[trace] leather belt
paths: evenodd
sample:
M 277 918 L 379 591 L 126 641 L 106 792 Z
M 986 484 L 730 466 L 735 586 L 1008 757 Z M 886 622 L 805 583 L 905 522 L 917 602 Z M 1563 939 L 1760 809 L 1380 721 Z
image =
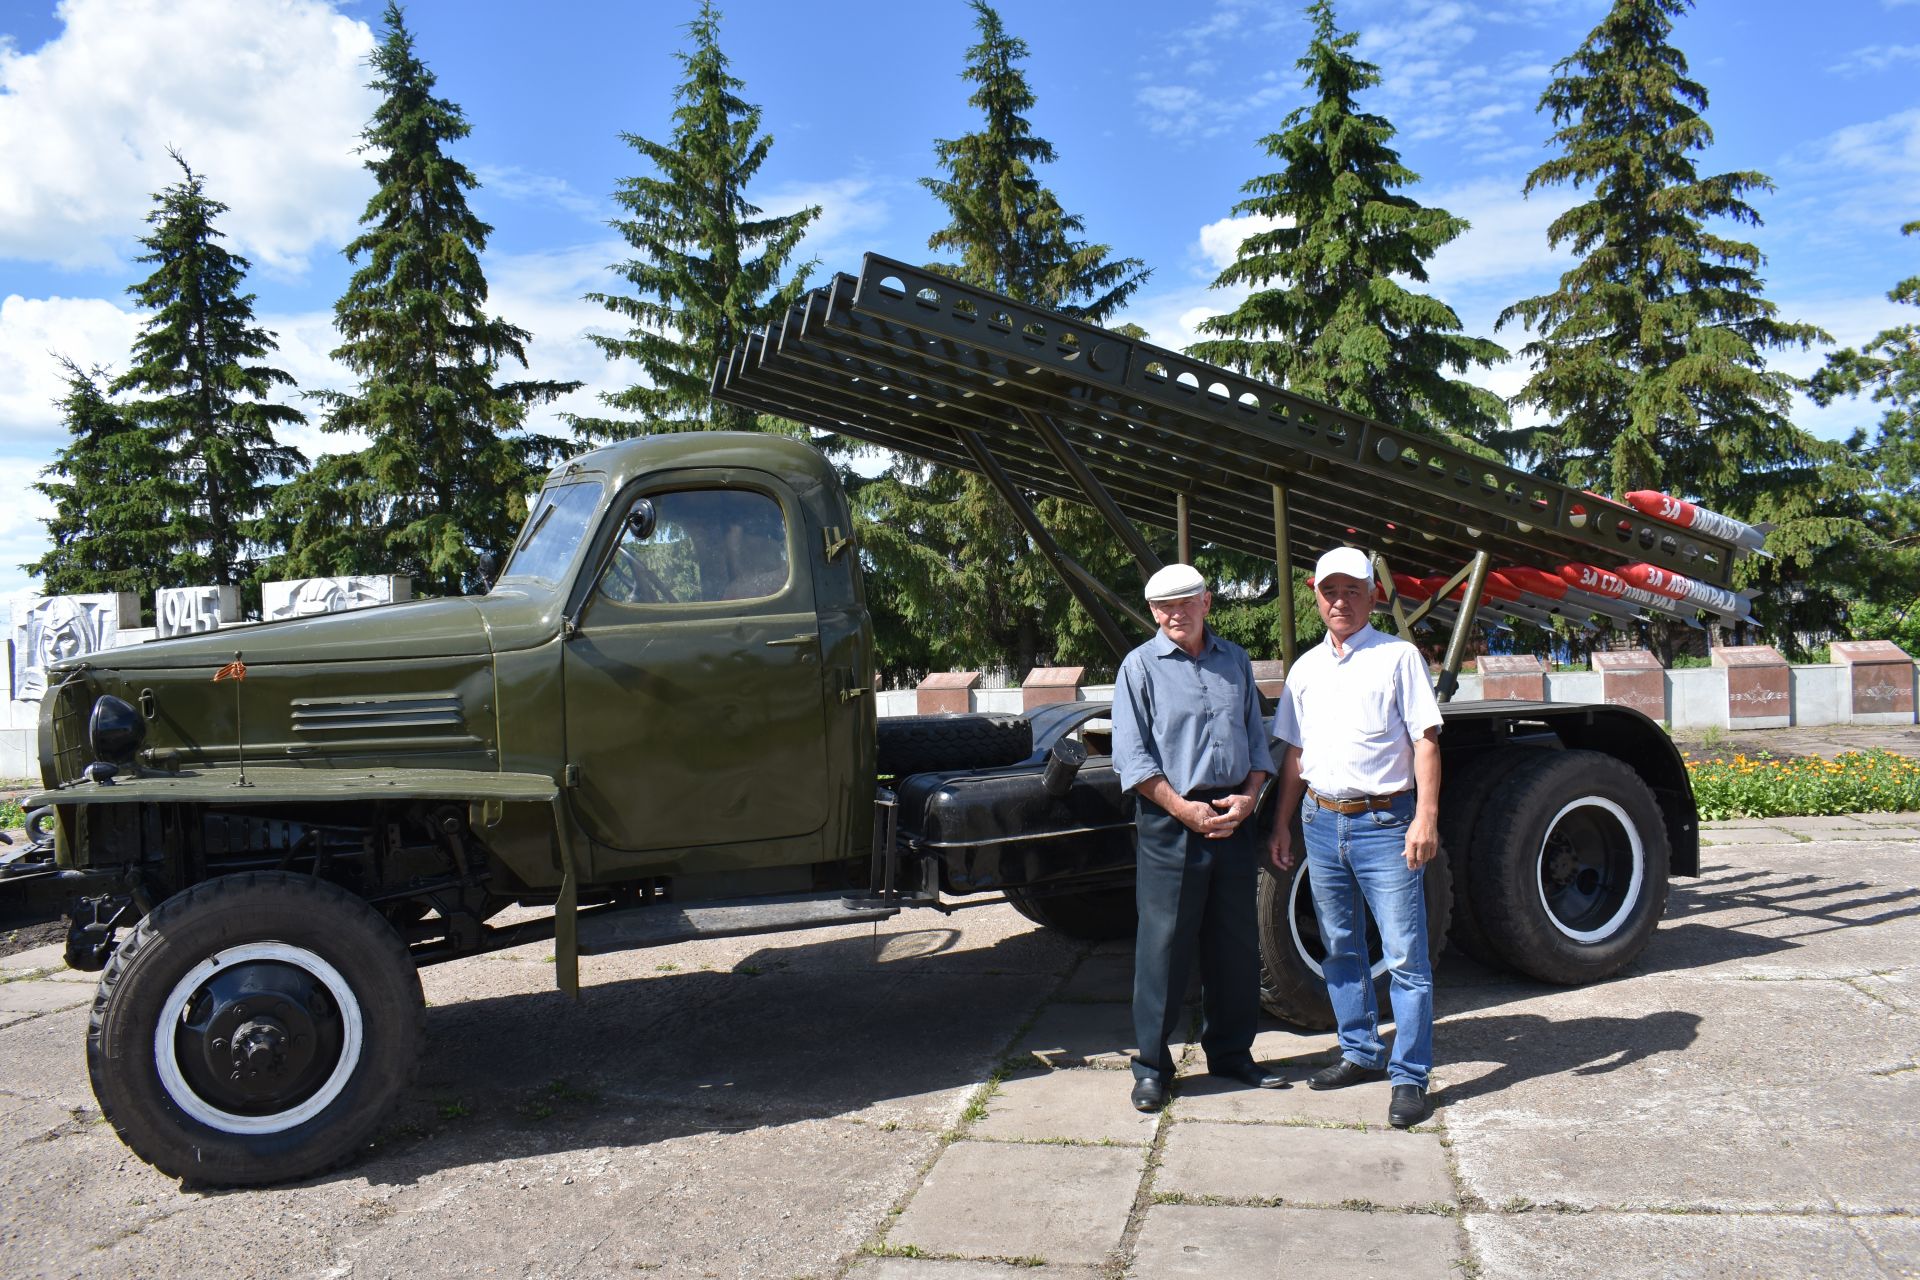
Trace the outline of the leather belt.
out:
M 1400 797 L 1411 793 L 1407 790 L 1383 796 L 1366 796 L 1343 800 L 1322 796 L 1309 785 L 1306 790 L 1309 797 L 1321 808 L 1344 815 L 1350 816 L 1365 812 L 1387 809 Z

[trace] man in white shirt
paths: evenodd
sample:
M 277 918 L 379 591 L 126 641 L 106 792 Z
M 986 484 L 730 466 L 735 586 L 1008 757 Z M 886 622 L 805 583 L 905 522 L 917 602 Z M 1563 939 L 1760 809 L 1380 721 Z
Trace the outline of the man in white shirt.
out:
M 1338 1027 L 1341 1061 L 1309 1078 L 1311 1089 L 1332 1089 L 1387 1077 L 1393 1085 L 1388 1119 L 1395 1127 L 1408 1128 L 1429 1116 L 1426 1092 L 1432 1057 L 1432 984 L 1422 872 L 1439 852 L 1437 830 L 1441 774 L 1438 729 L 1442 721 L 1423 658 L 1412 644 L 1383 635 L 1369 626 L 1375 592 L 1371 561 L 1356 548 L 1340 547 L 1320 557 L 1313 590 L 1328 635 L 1289 669 L 1273 722 L 1273 735 L 1288 747 L 1279 765 L 1279 796 L 1268 854 L 1275 868 L 1288 873 L 1296 862 L 1288 815 L 1300 808 L 1310 885 L 1326 957 L 1322 965 Z M 1396 1036 L 1390 1060 L 1378 1030 L 1378 1012 L 1366 949 L 1366 923 L 1369 912 L 1378 927 L 1388 967 Z

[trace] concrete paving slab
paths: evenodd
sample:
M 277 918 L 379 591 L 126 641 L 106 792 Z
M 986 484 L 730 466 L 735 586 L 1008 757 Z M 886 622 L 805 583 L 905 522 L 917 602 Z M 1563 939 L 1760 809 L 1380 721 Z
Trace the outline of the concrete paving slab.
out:
M 1081 1066 L 1126 1067 L 1135 1048 L 1131 1006 L 1124 1003 L 1053 1004 L 1044 1009 L 1016 1046 L 1016 1053 L 1028 1055 L 1055 1069 Z M 1178 1043 L 1168 1046 L 1178 1062 L 1185 1047 Z
M 1554 1117 L 1509 1115 L 1501 1126 L 1474 1126 L 1459 1108 L 1450 1116 L 1448 1130 L 1461 1182 L 1467 1192 L 1496 1207 L 1554 1206 L 1575 1209 L 1820 1213 L 1836 1208 L 1822 1181 L 1765 1120 L 1728 1108 L 1711 1117 L 1698 1114 L 1706 1108 L 1676 1104 L 1615 1122 Z
M 1255 1061 L 1290 1077 L 1303 1076 L 1331 1062 L 1338 1052 L 1338 1041 L 1334 1032 L 1305 1031 L 1277 1021 L 1263 1014 L 1251 1050 Z
M 857 1262 L 847 1273 L 851 1280 L 1036 1280 L 1035 1268 L 1010 1263 L 874 1257 Z M 1048 1280 L 1103 1280 L 1108 1273 L 1101 1267 L 1063 1266 L 1050 1263 L 1038 1274 Z
M 1177 1123 L 1167 1135 L 1153 1190 L 1193 1198 L 1216 1197 L 1238 1200 L 1282 1198 L 1291 1204 L 1340 1205 L 1354 1200 L 1395 1208 L 1454 1203 L 1454 1188 L 1437 1135 L 1241 1124 Z
M 1121 954 L 1093 954 L 1083 960 L 1070 978 L 1059 990 L 1058 999 L 1085 1002 L 1127 1002 L 1131 1000 L 1134 960 L 1132 952 Z
M 0 1018 L 0 1086 L 13 1095 L 46 1099 L 65 1107 L 87 1106 L 93 1102 L 84 1056 L 88 1006 L 35 1016 L 21 1015 L 24 1020 L 9 1026 Z
M 887 1236 L 887 1244 L 970 1258 L 1043 1259 L 1048 1263 L 1102 1265 L 1120 1243 L 1147 1155 L 1139 1149 L 972 1142 L 962 1141 L 947 1147 Z
M 1900 824 L 1902 825 L 1875 825 L 1874 829 L 1877 837 L 1883 839 L 1906 841 L 1920 840 L 1920 825 Z
M 0 957 L 0 981 L 4 981 L 23 973 L 36 973 L 65 967 L 63 943 L 49 943 Z
M 1128 1097 L 1132 1081 L 1130 1073 L 1082 1068 L 1022 1073 L 1002 1082 L 987 1106 L 987 1115 L 970 1128 L 968 1137 L 1026 1141 L 1047 1140 L 1144 1145 L 1152 1142 L 1159 1117 L 1134 1111 Z
M 1712 846 L 1741 845 L 1763 846 L 1796 845 L 1808 842 L 1809 836 L 1770 826 L 1729 831 L 1702 832 L 1703 843 Z
M 58 983 L 40 979 L 20 979 L 0 984 L 0 1018 L 12 1014 L 36 1015 L 90 1004 L 94 995 L 91 988 L 76 987 L 73 983 Z
M 935 1145 L 929 1136 L 823 1120 L 729 1133 L 678 1134 L 641 1115 L 632 1124 L 573 1126 L 558 1143 L 543 1125 L 468 1135 L 477 1147 L 472 1162 L 449 1169 L 429 1159 L 425 1144 L 401 1142 L 345 1175 L 293 1188 L 200 1197 L 176 1194 L 153 1202 L 160 1219 L 100 1248 L 88 1274 L 416 1276 L 420 1277 L 608 1275 L 724 1276 L 769 1279 L 833 1275 L 881 1223 L 900 1188 Z
M 1668 1280 L 1679 1275 L 1695 1280 L 1743 1280 L 1756 1276 L 1827 1280 L 1884 1274 L 1854 1229 L 1839 1216 L 1589 1214 L 1535 1213 L 1469 1216 L 1465 1226 L 1485 1280 Z
M 1920 1150 L 1920 1070 L 1910 1069 L 1889 1074 L 1839 1080 L 1812 1085 L 1756 1091 L 1746 1100 L 1779 1137 L 1784 1155 L 1804 1166 L 1843 1212 L 1861 1214 L 1900 1212 L 1913 1207 L 1916 1198 L 1915 1159 Z
M 1908 1213 L 1889 1217 L 1858 1217 L 1848 1220 L 1890 1275 L 1902 1277 L 1920 1276 L 1920 1220 Z
M 1818 838 L 1869 826 L 1850 815 L 1817 815 L 1813 816 L 1790 816 L 1770 817 L 1764 821 L 1766 825 L 1789 831 L 1804 833 Z
M 1174 1115 L 1181 1121 L 1256 1122 L 1388 1128 L 1387 1112 L 1391 1096 L 1389 1084 L 1382 1082 L 1329 1091 L 1312 1091 L 1301 1082 L 1286 1090 L 1252 1090 L 1233 1082 L 1219 1082 L 1204 1074 L 1183 1078 L 1174 1098 Z M 1434 1122 L 1445 1119 L 1437 1109 Z M 1436 1089 L 1435 1098 L 1444 1096 Z
M 1877 825 L 1912 826 L 1920 829 L 1920 814 L 1913 811 L 1886 811 L 1852 815 L 1855 820 L 1867 825 Z
M 1345 1280 L 1456 1280 L 1469 1255 L 1459 1223 L 1449 1215 L 1363 1212 L 1343 1210 L 1178 1205 L 1162 1204 L 1148 1209 L 1128 1274 L 1143 1280 L 1218 1280 L 1229 1276 L 1241 1280 L 1281 1280 L 1321 1271 Z

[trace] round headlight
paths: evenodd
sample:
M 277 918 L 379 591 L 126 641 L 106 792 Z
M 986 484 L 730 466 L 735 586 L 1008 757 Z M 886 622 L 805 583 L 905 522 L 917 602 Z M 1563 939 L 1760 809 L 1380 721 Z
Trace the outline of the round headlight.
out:
M 144 740 L 146 725 L 137 708 L 119 697 L 103 694 L 94 704 L 88 725 L 88 738 L 97 759 L 117 764 L 125 764 L 131 761 Z

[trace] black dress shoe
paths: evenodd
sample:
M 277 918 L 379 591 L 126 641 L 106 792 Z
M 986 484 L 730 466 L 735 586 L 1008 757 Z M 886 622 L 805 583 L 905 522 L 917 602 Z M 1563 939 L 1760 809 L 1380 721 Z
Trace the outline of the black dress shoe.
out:
M 1385 1069 L 1365 1067 L 1343 1057 L 1337 1063 L 1313 1074 L 1309 1079 L 1309 1087 L 1314 1090 L 1332 1090 L 1386 1079 Z
M 1156 1077 L 1143 1077 L 1136 1080 L 1131 1093 L 1131 1102 L 1136 1110 L 1145 1113 L 1157 1112 L 1165 1105 L 1167 1093 L 1164 1083 Z
M 1406 1129 L 1418 1124 L 1430 1116 L 1431 1110 L 1424 1090 L 1417 1086 L 1396 1084 L 1393 1088 L 1389 1111 L 1389 1121 L 1394 1128 Z
M 1209 1068 L 1209 1074 L 1220 1078 L 1233 1080 L 1252 1088 L 1271 1089 L 1281 1089 L 1289 1087 L 1289 1082 L 1282 1076 L 1271 1072 L 1257 1063 L 1250 1061 L 1239 1066 L 1225 1069 Z

